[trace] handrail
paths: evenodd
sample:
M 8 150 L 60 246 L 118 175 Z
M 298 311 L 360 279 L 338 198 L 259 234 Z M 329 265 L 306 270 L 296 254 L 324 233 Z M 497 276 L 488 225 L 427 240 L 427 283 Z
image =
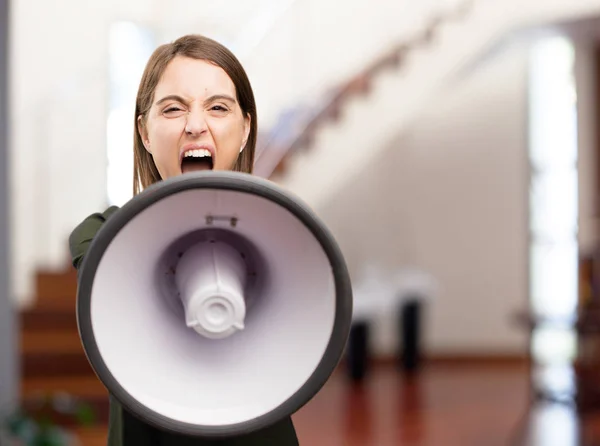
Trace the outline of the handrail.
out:
M 260 136 L 266 142 L 257 155 L 255 166 L 257 174 L 268 177 L 281 174 L 285 169 L 286 164 L 289 160 L 300 148 L 309 146 L 317 131 L 323 124 L 339 118 L 342 109 L 349 99 L 369 92 L 373 79 L 384 71 L 400 67 L 403 61 L 412 50 L 428 44 L 435 38 L 436 32 L 442 24 L 464 18 L 470 11 L 475 0 L 464 0 L 456 7 L 446 12 L 435 14 L 421 32 L 408 41 L 404 40 L 377 58 L 363 70 L 356 74 L 329 93 L 329 100 L 319 101 L 320 106 L 301 105 L 291 110 L 286 111 L 278 124 L 270 134 Z M 273 157 L 270 161 L 264 156 L 268 154 Z M 295 112 L 297 116 L 289 116 Z

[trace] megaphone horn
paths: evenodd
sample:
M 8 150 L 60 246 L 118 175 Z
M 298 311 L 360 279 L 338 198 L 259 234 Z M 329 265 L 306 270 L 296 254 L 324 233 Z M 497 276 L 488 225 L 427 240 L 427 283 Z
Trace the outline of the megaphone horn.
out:
M 80 270 L 77 301 L 78 327 L 85 353 L 93 369 L 110 393 L 132 414 L 156 427 L 187 435 L 218 438 L 244 434 L 269 426 L 299 410 L 319 391 L 335 369 L 343 353 L 351 325 L 352 297 L 349 275 L 341 251 L 325 225 L 301 201 L 269 181 L 245 173 L 208 171 L 190 173 L 156 183 L 129 201 L 103 225 L 90 246 Z

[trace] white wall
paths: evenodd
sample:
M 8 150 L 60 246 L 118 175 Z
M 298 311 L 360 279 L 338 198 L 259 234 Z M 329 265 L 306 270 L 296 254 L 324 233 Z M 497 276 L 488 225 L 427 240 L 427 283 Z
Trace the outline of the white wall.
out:
M 524 352 L 526 335 L 511 322 L 514 312 L 527 306 L 528 165 L 526 147 L 526 47 L 514 45 L 505 49 L 466 78 L 458 81 L 428 106 L 425 114 L 365 168 L 320 212 L 338 239 L 346 256 L 354 278 L 358 278 L 363 264 L 376 258 L 387 268 L 407 266 L 423 269 L 438 281 L 440 294 L 429 308 L 425 327 L 427 351 L 438 353 L 507 353 Z M 396 341 L 389 320 L 379 321 L 375 347 L 379 353 L 391 353 Z M 364 132 L 370 131 L 366 122 Z
M 105 63 L 103 20 L 92 20 L 101 11 L 87 10 L 76 2 L 63 2 L 64 10 L 53 4 L 25 0 L 13 3 L 11 18 L 11 95 L 13 128 L 11 165 L 12 187 L 12 249 L 15 295 L 21 299 L 31 298 L 32 259 L 38 260 L 40 265 L 56 263 L 58 254 L 67 254 L 58 245 L 66 243 L 67 230 L 62 223 L 82 216 L 102 203 L 103 168 L 105 163 L 103 150 L 106 87 L 104 79 Z
M 67 238 L 75 223 L 91 213 L 102 209 L 106 201 L 106 120 L 108 102 L 107 63 L 108 25 L 113 20 L 134 18 L 138 21 L 152 23 L 155 3 L 150 1 L 107 2 L 99 3 L 64 0 L 57 2 L 44 2 L 33 0 L 21 0 L 11 5 L 10 90 L 12 129 L 11 152 L 11 204 L 13 293 L 21 304 L 30 302 L 34 292 L 32 279 L 36 268 L 61 268 L 68 265 Z

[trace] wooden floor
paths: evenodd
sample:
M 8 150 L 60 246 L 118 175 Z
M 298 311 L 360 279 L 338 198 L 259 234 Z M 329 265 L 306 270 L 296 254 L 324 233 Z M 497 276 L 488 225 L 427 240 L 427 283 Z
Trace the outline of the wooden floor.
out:
M 526 366 L 517 364 L 475 365 L 429 364 L 413 378 L 408 378 L 390 366 L 380 366 L 371 372 L 363 386 L 352 386 L 341 371 L 336 373 L 317 396 L 293 417 L 301 446 L 593 446 L 600 445 L 600 421 L 591 421 L 585 425 L 579 422 L 570 407 L 564 404 L 536 404 L 530 412 L 528 401 L 529 380 Z M 101 427 L 81 433 L 84 446 L 104 445 L 105 429 Z
M 362 387 L 352 387 L 341 373 L 334 377 L 317 397 L 294 417 L 302 445 L 326 446 L 484 446 L 507 445 L 526 409 L 528 383 L 525 366 L 493 366 L 429 365 L 412 378 L 407 378 L 390 366 L 373 370 L 367 382 Z

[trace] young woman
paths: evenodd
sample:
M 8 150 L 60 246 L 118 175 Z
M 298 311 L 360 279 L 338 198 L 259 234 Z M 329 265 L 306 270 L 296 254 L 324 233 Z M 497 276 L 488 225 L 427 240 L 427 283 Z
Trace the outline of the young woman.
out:
M 156 49 L 147 64 L 140 83 L 136 101 L 134 131 L 134 157 L 133 190 L 135 195 L 153 183 L 194 170 L 231 170 L 252 173 L 257 132 L 257 119 L 254 95 L 245 71 L 234 55 L 219 43 L 202 36 L 188 35 Z M 111 395 L 108 446 L 183 446 L 187 445 L 256 446 L 297 446 L 298 442 L 291 419 L 287 418 L 275 425 L 252 434 L 230 440 L 208 441 L 164 432 L 144 423 L 128 413 Z M 71 234 L 69 242 L 74 267 L 79 268 L 90 244 L 100 227 L 118 208 L 113 206 L 103 212 L 90 215 Z

